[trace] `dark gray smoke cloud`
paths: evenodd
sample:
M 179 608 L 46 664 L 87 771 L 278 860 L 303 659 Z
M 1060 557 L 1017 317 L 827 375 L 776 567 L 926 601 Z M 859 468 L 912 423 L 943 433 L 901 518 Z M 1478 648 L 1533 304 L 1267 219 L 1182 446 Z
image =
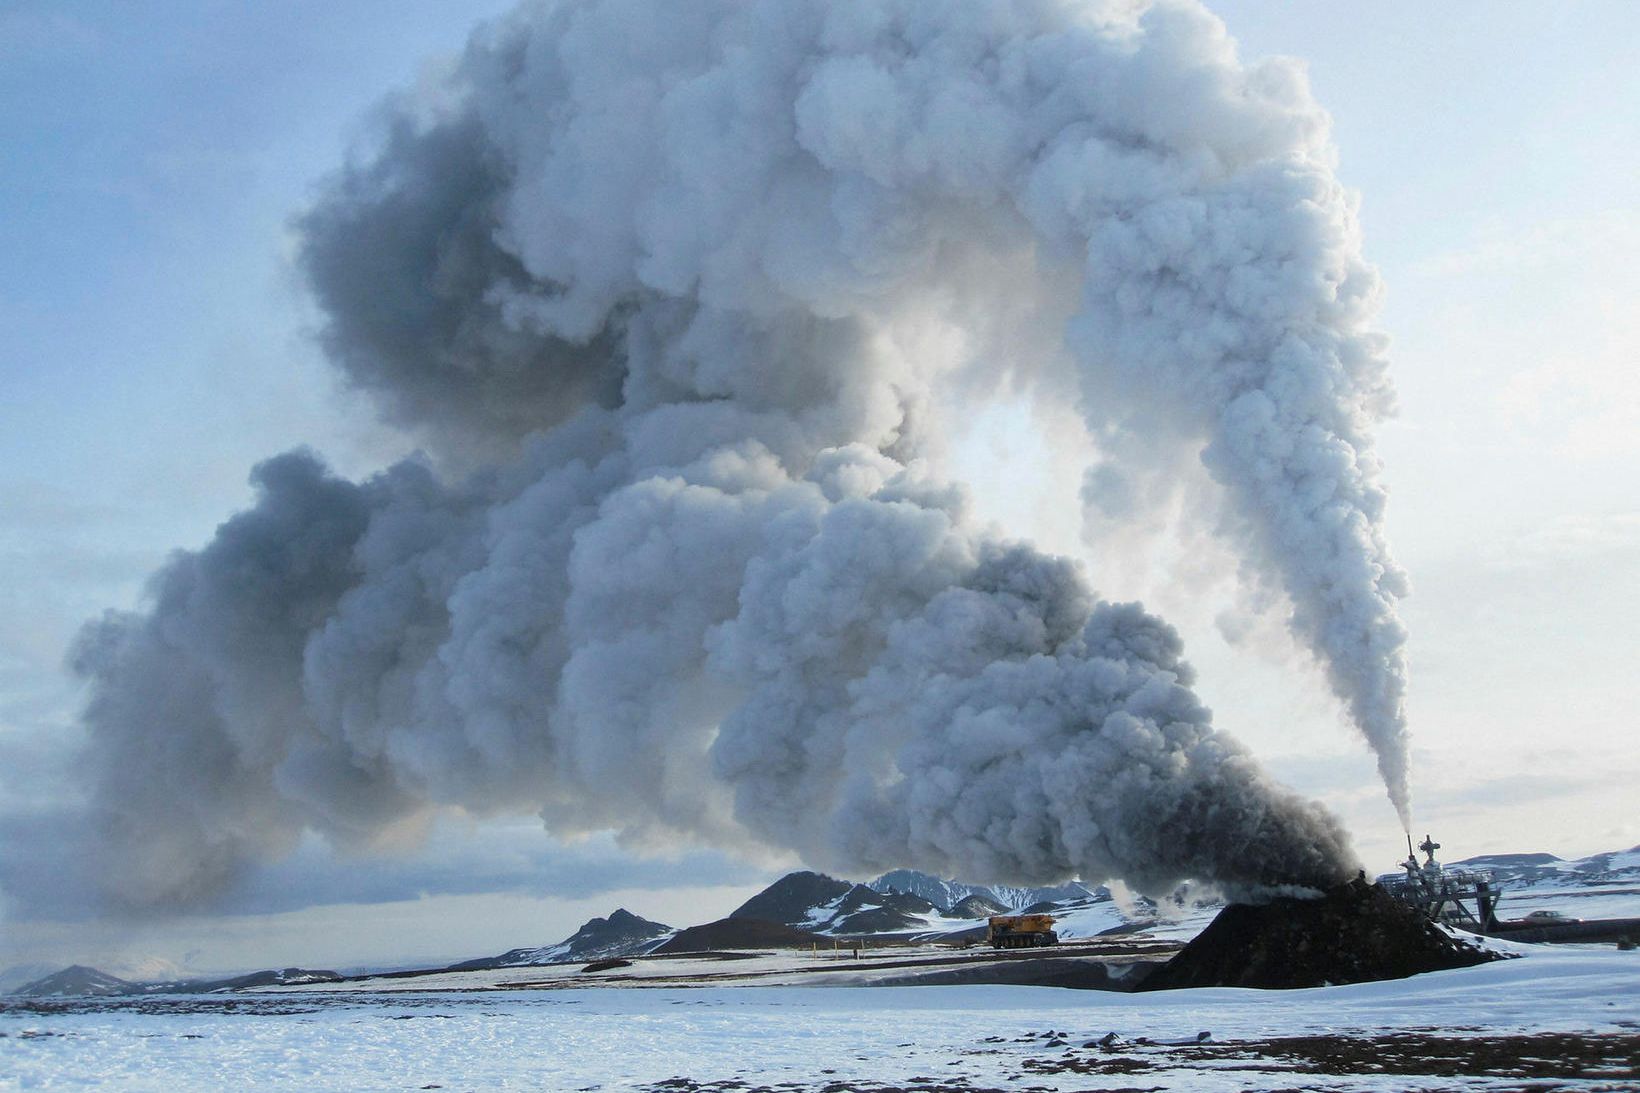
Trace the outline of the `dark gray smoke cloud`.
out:
M 933 478 L 918 456 L 941 427 L 934 394 L 1011 371 L 1022 381 L 1081 387 L 1084 413 L 1104 456 L 1089 497 L 1114 497 L 1199 454 L 1225 489 L 1224 525 L 1256 570 L 1291 595 L 1294 630 L 1318 653 L 1406 807 L 1397 573 L 1384 554 L 1368 426 L 1386 406 L 1379 343 L 1367 328 L 1376 282 L 1360 260 L 1349 205 L 1329 172 L 1324 119 L 1287 65 L 1241 66 L 1217 22 L 1190 4 L 1092 6 L 1036 0 L 960 4 L 772 2 L 673 4 L 594 2 L 534 4 L 477 34 L 445 87 L 395 102 L 378 147 L 337 176 L 301 222 L 304 266 L 329 319 L 323 336 L 342 372 L 433 445 L 434 458 L 349 484 L 300 452 L 257 469 L 258 503 L 156 576 L 148 609 L 89 625 L 75 659 L 90 682 L 95 792 L 111 893 L 136 906 L 195 900 L 314 829 L 347 846 L 402 836 L 438 808 L 541 814 L 554 834 L 614 829 L 635 846 L 686 840 L 797 851 L 811 863 L 853 873 L 903 866 L 998 880 L 1123 877 L 1150 890 L 1193 876 L 1242 893 L 1325 883 L 1354 871 L 1345 836 L 1331 815 L 1268 782 L 1195 697 L 1176 633 L 1137 606 L 1100 603 L 1075 565 L 978 529 L 958 488 Z M 1042 315 L 1070 317 L 1061 335 L 1042 337 Z
M 508 452 L 520 436 L 556 423 L 588 402 L 616 405 L 622 377 L 613 330 L 587 340 L 564 340 L 539 330 L 522 330 L 503 320 L 498 291 L 527 289 L 531 280 L 517 258 L 495 241 L 496 219 L 508 182 L 508 167 L 487 144 L 482 128 L 472 119 L 422 130 L 401 116 L 387 127 L 377 159 L 344 171 L 332 184 L 332 198 L 302 218 L 303 264 L 314 293 L 330 317 L 323 339 L 331 357 L 353 384 L 377 397 L 390 420 L 426 428 L 446 447 L 474 446 L 476 458 Z

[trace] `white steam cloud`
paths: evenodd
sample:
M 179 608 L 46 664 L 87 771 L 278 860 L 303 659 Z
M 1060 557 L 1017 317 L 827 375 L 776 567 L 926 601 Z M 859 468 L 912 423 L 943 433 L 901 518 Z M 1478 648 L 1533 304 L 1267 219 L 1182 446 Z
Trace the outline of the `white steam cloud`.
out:
M 533 4 L 479 33 L 441 88 L 393 102 L 379 145 L 342 171 L 300 223 L 305 271 L 329 318 L 324 339 L 339 368 L 437 453 L 351 484 L 299 451 L 257 468 L 258 503 L 155 576 L 149 609 L 87 626 L 75 662 L 90 680 L 91 770 L 111 893 L 132 906 L 204 899 L 248 865 L 288 852 L 305 828 L 368 845 L 449 804 L 478 813 L 535 809 L 554 833 L 612 829 L 639 843 L 677 838 L 795 850 L 813 864 L 854 873 L 902 865 L 991 880 L 1121 877 L 1150 890 L 1193 876 L 1244 894 L 1340 879 L 1355 865 L 1336 819 L 1268 782 L 1195 697 L 1176 633 L 1136 605 L 1100 603 L 1073 564 L 978 530 L 957 490 L 919 460 L 939 431 L 935 394 L 1012 375 L 1021 382 L 1075 388 L 1101 456 L 1084 494 L 1111 515 L 1198 455 L 1224 489 L 1223 524 L 1255 571 L 1291 596 L 1294 632 L 1315 652 L 1374 750 L 1397 808 L 1407 809 L 1399 576 L 1384 548 L 1370 426 L 1388 407 L 1380 342 L 1369 328 L 1377 281 L 1361 260 L 1350 205 L 1330 172 L 1325 120 L 1290 64 L 1241 65 L 1218 22 L 1191 4 L 1089 6 L 1051 0 L 590 2 Z

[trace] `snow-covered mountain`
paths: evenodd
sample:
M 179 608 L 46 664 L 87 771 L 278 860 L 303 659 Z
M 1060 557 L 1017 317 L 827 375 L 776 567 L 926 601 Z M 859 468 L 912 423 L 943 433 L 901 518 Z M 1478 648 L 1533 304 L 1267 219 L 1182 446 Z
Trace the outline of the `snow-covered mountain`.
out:
M 833 935 L 861 935 L 924 931 L 942 915 L 933 904 L 915 895 L 895 892 L 881 893 L 865 885 L 855 885 L 827 909 L 831 912 L 816 931 Z
M 1523 888 L 1571 887 L 1582 889 L 1640 885 L 1640 846 L 1626 850 L 1601 853 L 1578 859 L 1566 860 L 1549 853 L 1482 855 L 1450 864 L 1454 866 L 1490 870 L 1505 885 Z
M 883 892 L 863 884 L 854 884 L 817 873 L 802 871 L 785 875 L 730 914 L 729 919 L 769 921 L 831 937 L 939 932 L 947 917 L 930 901 L 918 895 L 895 891 Z M 960 920 L 955 928 L 972 927 L 970 920 Z
M 987 887 L 940 879 L 931 875 L 908 869 L 898 869 L 884 874 L 868 884 L 878 892 L 897 892 L 918 896 L 942 911 L 949 911 L 968 896 L 976 895 L 1005 906 L 998 896 Z
M 869 887 L 881 893 L 899 892 L 918 896 L 942 911 L 951 911 L 961 902 L 971 896 L 978 896 L 1006 910 L 1019 911 L 1033 904 L 1082 899 L 1095 894 L 1097 890 L 1075 881 L 1056 886 L 1040 887 L 997 885 L 974 885 L 952 880 L 946 880 L 913 870 L 900 869 L 886 873 L 869 883 Z
M 1063 937 L 1081 937 L 1127 927 L 1133 920 L 1117 908 L 1109 891 L 1074 883 L 1050 888 L 968 885 L 909 870 L 897 870 L 868 884 L 855 884 L 806 870 L 785 875 L 732 913 L 731 919 L 764 920 L 826 936 L 841 938 L 871 937 L 972 939 L 983 935 L 988 916 L 1028 910 L 1064 915 Z M 1129 907 L 1141 921 L 1150 922 L 1156 917 L 1154 904 Z

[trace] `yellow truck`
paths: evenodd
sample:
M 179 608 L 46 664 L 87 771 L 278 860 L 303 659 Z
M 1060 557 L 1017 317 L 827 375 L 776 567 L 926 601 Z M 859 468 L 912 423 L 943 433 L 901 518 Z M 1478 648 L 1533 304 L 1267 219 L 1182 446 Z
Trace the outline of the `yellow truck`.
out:
M 989 918 L 988 941 L 995 948 L 1020 948 L 1053 945 L 1058 943 L 1059 938 L 1052 928 L 1055 922 L 1054 916 L 1043 914 L 1025 914 L 1027 915 L 993 916 Z

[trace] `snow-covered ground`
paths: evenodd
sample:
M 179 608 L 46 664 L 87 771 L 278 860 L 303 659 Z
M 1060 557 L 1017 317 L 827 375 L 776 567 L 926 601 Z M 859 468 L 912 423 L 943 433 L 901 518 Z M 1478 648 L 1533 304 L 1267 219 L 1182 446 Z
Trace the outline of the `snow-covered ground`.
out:
M 1403 981 L 1299 991 L 1192 990 L 1138 995 L 999 985 L 844 988 L 1014 960 L 1156 958 L 1202 929 L 1217 907 L 1168 908 L 1162 919 L 1104 897 L 1064 906 L 1056 928 L 1068 943 L 1052 951 L 1003 953 L 938 945 L 866 946 L 857 960 L 848 944 L 727 959 L 708 955 L 637 959 L 627 966 L 587 974 L 583 962 L 371 979 L 202 997 L 162 996 L 0 1003 L 0 1090 L 101 1088 L 180 1091 L 223 1088 L 641 1090 L 650 1093 L 981 1093 L 1005 1090 L 1423 1090 L 1467 1088 L 1640 1089 L 1640 954 L 1603 947 L 1486 943 L 1525 959 Z M 1630 851 L 1591 863 L 1549 863 L 1509 880 L 1500 914 L 1508 920 L 1544 908 L 1587 919 L 1640 916 L 1639 856 Z M 1140 932 L 1097 938 L 1102 931 L 1143 922 Z
M 1570 916 L 1591 919 L 1640 918 L 1640 876 L 1636 875 L 1640 853 L 1627 852 L 1610 857 L 1626 866 L 1622 873 L 1596 880 L 1583 873 L 1569 871 L 1547 872 L 1529 882 L 1507 885 L 1497 914 L 1503 919 L 1518 919 L 1533 911 L 1547 909 L 1557 910 Z
M 817 1091 L 1097 1089 L 1451 1089 L 1439 1069 L 1361 1076 L 1311 1072 L 1231 1042 L 1320 1035 L 1324 1043 L 1372 1047 L 1401 1031 L 1474 1045 L 1508 1034 L 1573 1033 L 1585 1045 L 1628 1044 L 1601 1036 L 1640 1037 L 1640 953 L 1545 948 L 1519 960 L 1392 982 L 1285 992 L 1214 989 L 1134 995 L 1028 987 L 583 989 L 382 995 L 323 993 L 92 1002 L 55 1012 L 0 1010 L 0 1089 L 108 1087 L 161 1091 L 226 1088 L 354 1089 L 749 1090 L 761 1087 Z M 1520 1080 L 1473 1065 L 1462 1071 L 1466 1088 L 1521 1088 Z M 1624 1088 L 1625 1078 L 1613 1075 L 1604 1088 Z M 1085 1047 L 1113 1032 L 1109 1045 Z
M 1535 885 L 1529 890 L 1507 893 L 1498 910 L 1499 917 L 1506 920 L 1520 919 L 1530 912 L 1540 910 L 1557 910 L 1569 916 L 1586 919 L 1640 918 L 1640 887 L 1617 888 L 1604 890 L 1580 886 L 1558 889 L 1545 885 Z

